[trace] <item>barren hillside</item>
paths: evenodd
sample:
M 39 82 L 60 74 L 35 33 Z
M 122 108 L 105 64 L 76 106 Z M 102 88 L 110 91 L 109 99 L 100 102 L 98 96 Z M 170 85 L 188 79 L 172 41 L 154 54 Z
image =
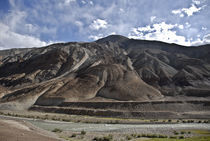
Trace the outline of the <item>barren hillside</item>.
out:
M 38 48 L 14 49 L 0 51 L 0 109 L 8 109 L 19 110 L 28 109 L 34 105 L 41 106 L 58 106 L 70 102 L 107 102 L 134 101 L 138 102 L 163 101 L 210 101 L 210 45 L 194 47 L 187 47 L 155 41 L 135 40 L 117 35 L 112 35 L 94 42 L 84 43 L 78 43 L 74 42 L 53 44 L 49 46 Z

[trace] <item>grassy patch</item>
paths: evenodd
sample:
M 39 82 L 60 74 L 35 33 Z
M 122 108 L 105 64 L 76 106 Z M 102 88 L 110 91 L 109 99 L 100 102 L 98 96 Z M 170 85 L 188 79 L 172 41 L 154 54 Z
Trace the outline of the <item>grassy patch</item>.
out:
M 145 141 L 206 141 L 210 141 L 210 136 L 202 136 L 198 137 L 193 137 L 182 139 L 165 138 L 161 139 L 163 138 L 158 138 L 148 139 L 150 140 L 146 139 L 145 138 Z M 144 141 L 144 140 L 144 139 L 138 139 L 135 141 Z
M 190 130 L 191 134 L 192 133 L 203 135 L 210 135 L 210 130 Z

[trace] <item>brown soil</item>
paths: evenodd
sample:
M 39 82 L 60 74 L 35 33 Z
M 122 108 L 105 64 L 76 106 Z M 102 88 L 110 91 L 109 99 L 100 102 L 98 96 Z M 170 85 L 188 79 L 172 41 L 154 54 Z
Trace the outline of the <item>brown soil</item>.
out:
M 41 129 L 38 129 L 32 126 L 26 124 L 26 123 L 14 121 L 12 120 L 4 120 L 0 119 L 0 141 L 30 141 L 59 141 L 59 139 L 56 139 L 51 136 L 53 134 L 49 133 L 46 133 L 46 131 L 43 133 L 41 133 Z

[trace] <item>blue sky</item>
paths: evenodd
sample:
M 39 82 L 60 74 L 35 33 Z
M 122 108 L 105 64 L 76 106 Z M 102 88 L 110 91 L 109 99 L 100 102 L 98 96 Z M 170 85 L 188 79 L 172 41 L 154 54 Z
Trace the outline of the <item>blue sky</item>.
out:
M 126 36 L 130 38 L 152 40 L 158 40 L 170 43 L 175 43 L 183 45 L 198 45 L 210 43 L 210 0 L 0 0 L 0 49 L 31 47 L 38 47 L 57 42 L 82 41 L 93 41 L 111 34 L 118 34 Z

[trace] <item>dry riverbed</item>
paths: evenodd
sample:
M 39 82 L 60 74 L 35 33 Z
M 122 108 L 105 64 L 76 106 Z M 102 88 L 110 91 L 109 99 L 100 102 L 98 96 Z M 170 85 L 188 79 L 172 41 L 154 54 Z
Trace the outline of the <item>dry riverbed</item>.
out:
M 162 124 L 164 123 L 158 124 L 159 123 L 151 124 L 119 124 L 94 123 L 70 122 L 50 120 L 46 120 L 31 118 L 16 117 L 10 116 L 0 115 L 0 124 L 1 128 L 0 133 L 0 140 L 9 141 L 15 140 L 22 141 L 28 140 L 35 141 L 33 140 L 43 141 L 47 141 L 66 140 L 75 141 L 79 140 L 88 141 L 92 141 L 93 139 L 98 140 L 114 140 L 118 141 L 125 140 L 150 140 L 155 138 L 164 140 L 165 139 L 170 140 L 174 140 L 171 138 L 176 138 L 180 140 L 179 138 L 183 138 L 188 139 L 196 137 L 194 136 L 200 137 L 204 135 L 206 136 L 210 136 L 210 124 L 206 123 L 168 123 Z M 203 132 L 205 134 L 199 134 Z M 207 139 L 203 141 L 208 141 Z

